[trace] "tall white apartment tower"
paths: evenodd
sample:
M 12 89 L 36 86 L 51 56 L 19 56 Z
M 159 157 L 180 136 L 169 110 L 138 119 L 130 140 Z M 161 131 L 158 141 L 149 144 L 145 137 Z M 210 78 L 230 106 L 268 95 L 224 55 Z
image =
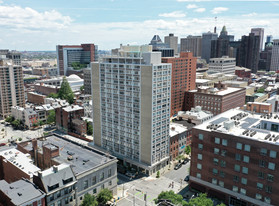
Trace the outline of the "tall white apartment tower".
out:
M 170 33 L 169 36 L 165 36 L 164 39 L 164 43 L 168 45 L 170 49 L 171 48 L 174 49 L 174 54 L 178 54 L 178 37 L 176 36 L 173 35 L 175 34 Z
M 279 39 L 274 39 L 273 42 L 272 51 L 271 62 L 270 71 L 275 71 L 279 70 Z
M 114 155 L 123 160 L 124 164 L 127 163 L 150 175 L 168 164 L 169 156 L 169 138 L 168 138 L 171 95 L 171 64 L 161 63 L 161 52 L 152 52 L 152 46 L 148 45 L 140 46 L 123 46 L 119 49 L 112 50 L 112 55 L 105 56 L 98 61 L 91 63 L 92 71 L 93 118 L 94 144 L 107 150 Z

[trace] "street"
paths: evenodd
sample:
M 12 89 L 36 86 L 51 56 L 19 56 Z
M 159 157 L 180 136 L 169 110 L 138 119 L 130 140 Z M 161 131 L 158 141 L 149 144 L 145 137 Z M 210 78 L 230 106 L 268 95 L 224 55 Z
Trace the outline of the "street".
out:
M 177 193 L 182 189 L 187 186 L 187 182 L 184 181 L 184 179 L 189 173 L 190 162 L 185 165 L 183 165 L 180 169 L 167 171 L 159 178 L 152 177 L 144 177 L 140 179 L 131 180 L 124 175 L 118 174 L 118 195 L 121 199 L 117 203 L 117 205 L 122 206 L 127 206 L 136 205 L 140 206 L 145 205 L 144 194 L 146 194 L 147 203 L 146 205 L 150 206 L 155 205 L 154 200 L 162 191 L 172 190 Z M 174 182 L 174 187 L 169 187 L 171 182 Z M 124 198 L 121 198 L 123 193 L 123 183 L 124 185 Z

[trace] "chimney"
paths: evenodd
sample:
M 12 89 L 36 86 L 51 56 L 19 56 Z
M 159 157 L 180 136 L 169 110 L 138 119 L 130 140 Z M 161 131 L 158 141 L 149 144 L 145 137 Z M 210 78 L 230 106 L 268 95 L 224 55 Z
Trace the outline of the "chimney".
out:
M 41 178 L 42 178 L 42 172 L 40 171 L 38 171 L 38 177 Z
M 32 146 L 34 151 L 36 151 L 38 147 L 37 144 L 37 139 L 32 139 Z
M 53 168 L 54 173 L 57 173 L 58 171 L 58 165 L 54 165 Z

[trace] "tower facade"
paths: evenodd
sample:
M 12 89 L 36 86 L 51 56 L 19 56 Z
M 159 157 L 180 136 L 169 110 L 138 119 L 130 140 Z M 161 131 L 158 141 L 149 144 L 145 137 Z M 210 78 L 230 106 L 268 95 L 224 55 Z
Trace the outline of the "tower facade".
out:
M 148 174 L 152 174 L 168 163 L 169 155 L 168 147 L 169 143 L 168 135 L 169 129 L 169 125 L 171 90 L 171 64 L 161 63 L 161 52 L 152 52 L 152 46 L 145 45 L 143 46 L 123 46 L 119 49 L 113 50 L 112 55 L 104 56 L 97 62 L 91 63 L 92 73 L 93 119 L 94 144 L 107 150 L 124 162 L 137 167 Z
M 201 54 L 202 59 L 205 59 L 208 63 L 211 56 L 211 41 L 213 40 L 217 40 L 218 36 L 216 33 L 213 33 L 209 32 L 207 33 L 203 33 L 202 36 L 202 56 Z
M 173 35 L 175 34 L 170 33 L 169 36 L 165 36 L 164 41 L 164 43 L 168 45 L 170 49 L 171 48 L 174 49 L 174 54 L 177 54 L 178 52 L 178 37 L 176 36 Z
M 3 55 L 0 59 L 0 113 L 1 117 L 5 118 L 10 115 L 11 115 L 11 108 L 12 106 L 16 106 L 25 107 L 24 86 L 23 82 L 23 78 L 22 67 L 13 63 L 15 59 L 7 59 L 5 55 Z M 14 63 L 18 63 L 18 61 L 17 61 Z
M 255 34 L 255 36 L 259 36 L 259 41 L 260 41 L 259 45 L 260 44 L 259 48 L 259 52 L 262 51 L 263 47 L 264 35 L 264 28 L 252 28 L 251 31 L 251 33 Z
M 188 38 L 181 38 L 180 43 L 180 51 L 183 52 L 192 52 L 194 57 L 199 57 L 201 56 L 202 42 L 202 37 L 200 36 L 192 36 L 190 35 L 186 37 Z
M 273 42 L 272 50 L 271 61 L 270 71 L 275 71 L 279 70 L 279 39 L 274 39 Z

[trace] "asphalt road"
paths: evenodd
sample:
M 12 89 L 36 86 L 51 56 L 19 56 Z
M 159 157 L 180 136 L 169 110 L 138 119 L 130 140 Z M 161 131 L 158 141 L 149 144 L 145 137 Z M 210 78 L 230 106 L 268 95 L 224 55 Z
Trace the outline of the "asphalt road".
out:
M 162 191 L 172 190 L 177 193 L 182 189 L 187 186 L 187 182 L 184 181 L 184 179 L 189 173 L 190 162 L 185 165 L 183 165 L 180 169 L 176 170 L 171 170 L 166 172 L 159 178 L 150 177 L 146 178 L 146 177 L 139 179 L 131 180 L 124 175 L 118 174 L 118 195 L 121 199 L 115 203 L 120 206 L 129 206 L 134 205 L 145 206 L 144 195 L 145 193 L 147 197 L 147 206 L 151 206 L 155 205 L 154 200 Z M 174 187 L 169 187 L 171 182 L 174 182 Z M 123 193 L 123 186 L 124 188 L 124 198 L 121 198 Z

